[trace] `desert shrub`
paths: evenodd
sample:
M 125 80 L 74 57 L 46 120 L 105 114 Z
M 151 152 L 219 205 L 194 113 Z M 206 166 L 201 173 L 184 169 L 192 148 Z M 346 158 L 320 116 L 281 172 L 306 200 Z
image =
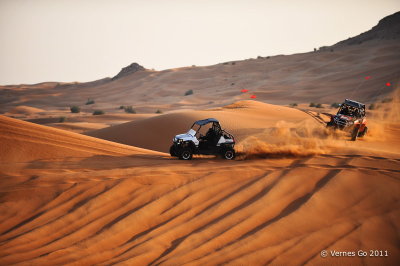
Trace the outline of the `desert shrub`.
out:
M 319 103 L 314 106 L 317 108 L 322 108 L 322 104 Z
M 234 86 L 235 84 L 236 83 L 231 83 L 231 86 Z
M 80 113 L 80 107 L 78 106 L 71 106 L 70 109 L 71 113 Z
M 93 113 L 93 115 L 102 115 L 106 113 L 102 110 L 95 110 Z
M 371 110 L 372 110 L 376 109 L 376 105 L 373 103 L 370 105 L 369 105 L 368 109 Z
M 86 104 L 87 105 L 93 104 L 96 102 L 92 99 L 88 98 Z
M 118 108 L 121 109 L 125 109 L 125 106 L 122 105 Z
M 124 109 L 126 113 L 130 113 L 135 114 L 136 112 L 133 108 L 132 106 L 125 106 Z
M 191 95 L 193 94 L 193 90 L 191 89 L 189 90 L 187 90 L 184 95 L 186 96 Z
M 257 59 L 263 59 L 263 57 L 261 56 L 257 56 Z
M 66 117 L 65 116 L 61 116 L 60 118 L 59 116 L 59 123 L 62 123 L 66 121 Z
M 237 63 L 235 62 L 230 63 L 233 65 L 234 65 Z
M 289 106 L 294 107 L 298 106 L 298 104 L 296 103 L 292 103 L 290 104 L 289 105 Z
M 155 113 L 160 114 L 162 113 L 162 111 L 158 109 Z
M 312 103 L 309 104 L 309 107 L 315 107 L 316 105 L 316 104 L 312 102 Z
M 331 106 L 333 108 L 337 108 L 341 105 L 340 104 L 335 102 L 336 103 L 332 103 Z

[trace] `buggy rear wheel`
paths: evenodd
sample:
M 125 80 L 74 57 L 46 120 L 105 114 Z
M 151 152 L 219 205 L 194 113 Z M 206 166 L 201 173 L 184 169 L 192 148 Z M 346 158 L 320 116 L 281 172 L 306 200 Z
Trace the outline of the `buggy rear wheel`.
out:
M 227 149 L 225 150 L 224 150 L 222 154 L 223 158 L 229 160 L 233 160 L 235 157 L 235 153 L 234 149 Z
M 368 127 L 364 127 L 364 130 L 363 131 L 358 133 L 358 137 L 364 137 L 365 135 L 368 131 Z
M 179 156 L 179 159 L 185 160 L 189 160 L 193 158 L 192 157 L 193 153 L 191 149 L 186 148 L 182 150 Z

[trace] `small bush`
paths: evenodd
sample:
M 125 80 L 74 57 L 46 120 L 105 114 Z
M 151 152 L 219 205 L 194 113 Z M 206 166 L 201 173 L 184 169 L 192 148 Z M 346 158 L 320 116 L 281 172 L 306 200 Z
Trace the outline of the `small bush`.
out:
M 135 114 L 136 112 L 133 108 L 132 106 L 125 106 L 124 109 L 126 113 L 130 113 Z
M 289 105 L 289 106 L 294 107 L 298 106 L 298 104 L 296 103 L 292 103 L 290 104 Z
M 314 106 L 317 108 L 323 108 L 322 104 L 319 103 Z
M 257 59 L 263 59 L 263 57 L 261 56 L 257 56 Z
M 66 121 L 66 117 L 62 116 L 60 117 L 59 118 L 59 123 L 62 123 Z
M 233 65 L 234 65 L 237 63 L 235 62 L 230 63 Z
M 71 106 L 70 109 L 71 113 L 80 113 L 80 107 L 78 106 Z
M 157 114 L 161 114 L 162 112 L 162 111 L 158 109 L 155 113 Z
M 331 106 L 333 108 L 337 108 L 341 105 L 340 104 L 335 102 L 336 103 L 332 103 Z
M 315 107 L 316 105 L 316 104 L 312 102 L 312 103 L 309 104 L 309 107 Z
M 125 106 L 122 105 L 118 108 L 121 109 L 125 109 Z
M 369 105 L 368 109 L 371 110 L 375 110 L 376 109 L 376 105 L 374 103 L 370 105 Z
M 102 115 L 106 113 L 102 110 L 95 110 L 93 113 L 93 115 Z
M 191 89 L 189 90 L 187 90 L 184 95 L 186 96 L 191 95 L 193 94 L 193 90 Z
M 93 104 L 96 102 L 92 99 L 88 98 L 86 104 L 87 105 Z
M 236 83 L 231 83 L 231 86 L 234 86 L 235 84 Z

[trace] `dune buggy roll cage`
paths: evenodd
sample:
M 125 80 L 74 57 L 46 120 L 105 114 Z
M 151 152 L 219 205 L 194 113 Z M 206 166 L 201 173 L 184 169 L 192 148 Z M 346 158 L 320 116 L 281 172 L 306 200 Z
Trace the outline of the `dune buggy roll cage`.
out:
M 365 104 L 360 103 L 352 100 L 346 99 L 345 100 L 343 104 L 342 103 L 337 113 L 338 114 L 353 116 L 357 117 L 361 117 L 365 116 Z
M 194 124 L 190 127 L 196 131 L 196 134 L 199 132 L 201 127 L 206 125 L 210 123 L 212 123 L 212 130 L 219 136 L 225 136 L 231 139 L 234 139 L 233 135 L 232 135 L 224 130 L 222 130 L 220 124 L 218 120 L 214 118 L 209 118 L 207 119 L 199 120 L 193 123 Z M 196 130 L 194 128 L 196 125 L 199 126 Z

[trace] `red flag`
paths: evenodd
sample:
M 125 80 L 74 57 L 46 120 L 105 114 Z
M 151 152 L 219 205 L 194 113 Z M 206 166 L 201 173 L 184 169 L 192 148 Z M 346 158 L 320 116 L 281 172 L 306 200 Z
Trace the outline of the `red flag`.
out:
M 241 92 L 244 93 L 249 91 L 246 89 L 242 89 Z
M 256 97 L 256 95 L 251 95 L 250 98 L 255 99 Z
M 390 85 L 391 87 L 391 83 L 389 82 L 387 82 L 386 85 L 387 86 L 389 87 Z
M 367 80 L 371 79 L 371 76 L 367 76 L 366 75 L 365 80 Z

